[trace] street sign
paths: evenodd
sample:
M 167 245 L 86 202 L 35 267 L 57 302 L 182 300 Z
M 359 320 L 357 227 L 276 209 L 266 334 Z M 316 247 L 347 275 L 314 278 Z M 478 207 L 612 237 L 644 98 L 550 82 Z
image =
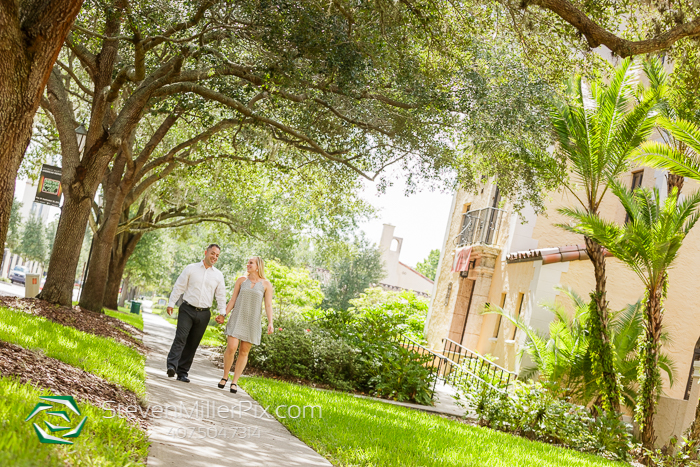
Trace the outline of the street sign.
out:
M 61 178 L 62 168 L 43 164 L 37 190 L 36 196 L 34 202 L 46 204 L 52 206 L 58 207 L 59 205 L 62 193 Z

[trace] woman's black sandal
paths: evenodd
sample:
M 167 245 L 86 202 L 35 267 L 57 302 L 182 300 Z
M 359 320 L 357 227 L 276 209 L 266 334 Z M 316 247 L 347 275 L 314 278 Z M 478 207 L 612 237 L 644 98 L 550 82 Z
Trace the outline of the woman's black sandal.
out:
M 222 378 L 221 381 L 224 381 L 224 384 L 219 383 L 217 384 L 218 388 L 223 389 L 228 381 L 228 379 L 226 379 Z
M 230 390 L 231 393 L 237 393 L 237 384 L 235 383 L 231 383 Z M 235 385 L 235 390 L 234 388 Z

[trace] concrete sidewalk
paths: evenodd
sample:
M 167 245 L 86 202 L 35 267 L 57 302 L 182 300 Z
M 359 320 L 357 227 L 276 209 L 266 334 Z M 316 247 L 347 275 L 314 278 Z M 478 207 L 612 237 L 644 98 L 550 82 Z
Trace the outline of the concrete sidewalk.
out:
M 166 376 L 166 359 L 176 328 L 159 316 L 146 312 L 142 314 L 144 322 L 144 342 L 150 349 L 146 362 L 146 381 L 147 397 L 150 409 L 153 414 L 149 435 L 151 443 L 147 466 L 232 466 L 236 465 L 257 466 L 331 466 L 332 464 L 294 436 L 240 388 L 236 394 L 230 394 L 228 383 L 224 390 L 216 388 L 222 372 L 201 354 L 201 349 L 196 356 L 189 376 L 191 383 L 184 383 Z

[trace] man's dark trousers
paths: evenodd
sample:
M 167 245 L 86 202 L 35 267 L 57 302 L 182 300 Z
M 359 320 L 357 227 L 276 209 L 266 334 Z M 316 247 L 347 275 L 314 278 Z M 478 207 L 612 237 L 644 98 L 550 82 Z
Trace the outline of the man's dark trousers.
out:
M 179 312 L 175 338 L 171 347 L 167 360 L 167 368 L 174 368 L 178 376 L 187 376 L 195 355 L 196 351 L 205 332 L 210 319 L 210 313 L 209 309 L 197 309 L 184 301 L 179 308 Z

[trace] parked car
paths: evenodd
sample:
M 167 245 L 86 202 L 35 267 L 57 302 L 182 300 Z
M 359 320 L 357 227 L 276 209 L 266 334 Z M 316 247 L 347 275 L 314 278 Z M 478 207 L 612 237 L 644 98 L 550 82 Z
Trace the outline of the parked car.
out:
M 25 277 L 28 270 L 23 266 L 15 266 L 9 275 L 9 278 L 12 283 L 18 282 L 17 283 L 25 284 Z

